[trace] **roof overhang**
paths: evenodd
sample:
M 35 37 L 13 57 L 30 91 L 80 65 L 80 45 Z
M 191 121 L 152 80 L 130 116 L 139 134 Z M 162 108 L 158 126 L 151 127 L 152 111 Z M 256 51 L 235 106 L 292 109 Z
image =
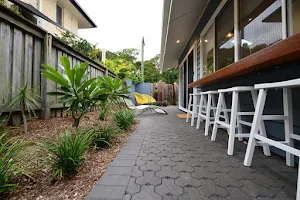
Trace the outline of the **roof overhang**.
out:
M 192 34 L 196 27 L 198 22 L 204 11 L 209 0 L 164 0 L 162 31 L 160 62 L 161 71 L 165 71 L 168 69 L 173 68 L 178 66 L 178 59 L 186 46 Z
M 78 21 L 78 27 L 79 29 L 92 28 L 96 28 L 97 26 L 84 10 L 82 8 L 78 3 L 76 0 L 57 0 L 58 4 L 63 7 L 68 9 L 68 11 L 72 13 L 72 16 L 76 18 Z

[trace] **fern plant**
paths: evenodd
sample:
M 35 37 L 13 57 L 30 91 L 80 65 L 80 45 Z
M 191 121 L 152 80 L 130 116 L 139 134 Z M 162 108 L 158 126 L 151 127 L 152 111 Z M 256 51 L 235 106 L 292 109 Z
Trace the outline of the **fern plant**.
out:
M 96 147 L 105 147 L 111 144 L 112 141 L 114 137 L 115 136 L 117 131 L 118 131 L 117 128 L 111 125 L 110 125 L 102 127 L 98 126 L 95 128 L 88 131 L 88 134 L 92 134 L 92 142 L 91 144 Z

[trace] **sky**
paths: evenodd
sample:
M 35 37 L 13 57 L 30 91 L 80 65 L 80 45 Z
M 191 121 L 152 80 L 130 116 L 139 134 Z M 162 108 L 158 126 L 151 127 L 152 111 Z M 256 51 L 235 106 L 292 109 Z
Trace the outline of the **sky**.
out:
M 143 35 L 145 39 L 145 59 L 148 60 L 160 53 L 161 32 L 162 26 L 162 18 L 163 0 L 76 0 L 80 5 L 97 25 L 97 28 L 89 29 L 83 29 L 79 30 L 79 36 L 86 39 L 93 44 L 98 44 L 98 48 L 104 48 L 110 51 L 117 51 L 126 48 L 134 48 L 141 49 L 141 40 Z

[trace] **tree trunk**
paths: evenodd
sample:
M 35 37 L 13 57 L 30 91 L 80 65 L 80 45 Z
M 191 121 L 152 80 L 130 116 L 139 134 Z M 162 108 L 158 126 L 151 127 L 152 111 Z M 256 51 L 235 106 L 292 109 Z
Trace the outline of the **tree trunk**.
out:
M 23 120 L 24 125 L 24 129 L 26 135 L 28 131 L 27 121 L 25 113 L 25 103 L 23 98 L 21 101 L 20 107 Z

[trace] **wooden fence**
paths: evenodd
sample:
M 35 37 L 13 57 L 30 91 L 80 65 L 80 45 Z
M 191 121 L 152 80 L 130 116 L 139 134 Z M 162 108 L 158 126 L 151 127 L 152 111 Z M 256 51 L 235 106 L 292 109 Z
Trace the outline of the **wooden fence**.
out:
M 88 70 L 91 72 L 90 78 L 94 77 L 107 75 L 114 76 L 112 73 L 102 66 L 85 56 L 76 51 L 39 27 L 20 16 L 12 12 L 4 7 L 0 6 L 0 90 L 0 110 L 2 110 L 4 105 L 12 99 L 12 95 L 16 94 L 16 87 L 22 87 L 27 83 L 29 88 L 40 86 L 40 89 L 36 90 L 36 95 L 40 96 L 39 100 L 42 106 L 41 116 L 43 119 L 47 119 L 51 116 L 62 116 L 62 105 L 57 103 L 57 97 L 45 95 L 48 91 L 56 91 L 57 85 L 51 81 L 44 79 L 41 75 L 40 71 L 42 62 L 56 68 L 57 70 L 62 71 L 58 66 L 60 62 L 59 58 L 62 56 L 66 56 L 70 59 L 72 66 L 77 63 L 88 62 L 89 64 Z M 12 118 L 17 121 L 21 119 L 17 115 Z M 14 110 L 19 112 L 19 107 Z
M 178 85 L 176 84 L 167 84 L 164 82 L 161 81 L 157 83 L 151 83 L 151 95 L 158 101 L 162 101 L 166 100 L 172 105 L 177 105 L 178 99 Z

